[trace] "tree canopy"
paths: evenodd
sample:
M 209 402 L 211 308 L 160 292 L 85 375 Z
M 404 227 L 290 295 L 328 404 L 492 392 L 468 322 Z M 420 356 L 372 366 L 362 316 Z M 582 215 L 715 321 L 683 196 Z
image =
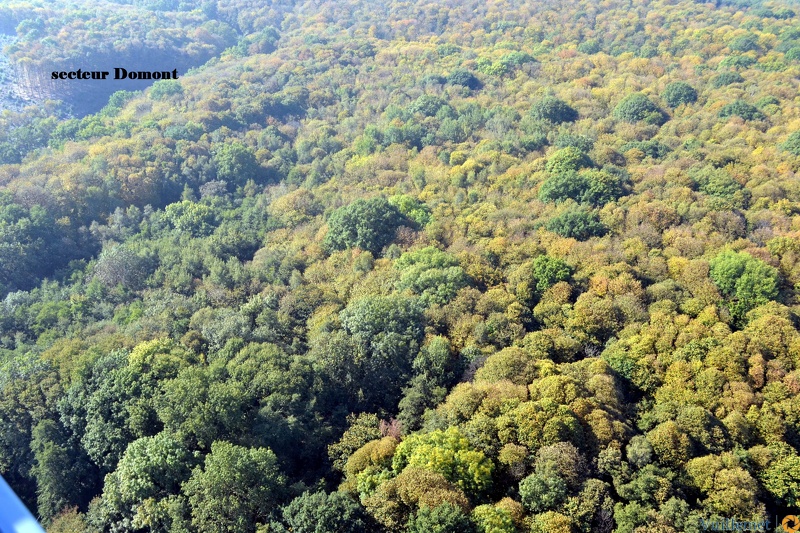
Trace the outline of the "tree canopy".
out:
M 614 117 L 620 120 L 633 123 L 642 121 L 650 124 L 661 125 L 666 121 L 666 117 L 663 111 L 645 95 L 641 93 L 633 93 L 623 98 L 614 109 L 613 113 Z
M 369 200 L 359 199 L 349 205 L 341 207 L 333 212 L 328 220 L 329 231 L 325 239 L 325 245 L 332 249 L 341 249 L 356 247 L 375 253 L 379 252 L 394 239 L 394 231 L 403 223 L 403 216 L 383 196 Z
M 782 0 L 545 2 L 516 0 L 283 2 L 156 0 L 22 0 L 0 4 L 0 378 L 0 472 L 50 532 L 354 532 L 692 533 L 715 516 L 763 520 L 798 506 L 800 441 L 800 132 L 798 8 Z M 177 80 L 52 80 L 53 70 L 111 70 L 119 64 L 130 71 L 177 68 Z

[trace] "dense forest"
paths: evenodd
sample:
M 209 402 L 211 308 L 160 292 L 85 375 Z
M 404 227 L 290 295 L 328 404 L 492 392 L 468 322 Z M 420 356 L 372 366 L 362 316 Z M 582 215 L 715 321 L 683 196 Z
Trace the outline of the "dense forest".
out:
M 0 116 L 0 472 L 51 533 L 232 532 L 700 533 L 718 519 L 778 521 L 800 504 L 800 4 L 774 1 L 612 0 L 311 1 L 22 0 L 0 4 L 0 29 L 11 39 L 4 53 L 21 73 L 119 57 L 142 66 L 170 57 L 187 72 L 179 78 L 104 94 L 73 93 Z M 68 105 L 103 97 L 93 114 Z

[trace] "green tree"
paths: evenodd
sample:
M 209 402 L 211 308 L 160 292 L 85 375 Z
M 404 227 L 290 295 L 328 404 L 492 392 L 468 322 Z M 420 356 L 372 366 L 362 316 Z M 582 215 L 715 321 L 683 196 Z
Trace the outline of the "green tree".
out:
M 472 513 L 473 520 L 479 533 L 515 533 L 517 530 L 510 514 L 507 510 L 494 505 L 485 504 L 476 507 Z
M 534 516 L 532 522 L 531 533 L 575 533 L 576 529 L 574 522 L 569 516 L 553 511 L 549 511 L 544 513 Z M 610 530 L 610 525 L 606 524 L 602 524 L 598 531 L 606 531 Z
M 147 257 L 142 257 L 126 246 L 119 245 L 104 250 L 99 257 L 95 269 L 95 277 L 110 288 L 120 285 L 131 290 L 140 290 L 149 273 L 152 263 Z
M 420 228 L 425 226 L 431 221 L 431 214 L 429 208 L 423 202 L 412 196 L 403 194 L 393 196 L 388 199 L 389 203 L 398 209 L 400 213 L 409 219 L 414 221 Z
M 427 409 L 435 407 L 438 403 L 442 401 L 446 395 L 447 389 L 437 385 L 436 381 L 429 376 L 423 375 L 416 375 L 411 380 L 408 387 L 403 390 L 403 397 L 398 404 L 399 411 L 397 419 L 401 422 L 403 428 L 408 431 L 412 431 L 417 430 L 421 426 L 423 414 Z
M 703 168 L 690 174 L 693 179 L 697 182 L 701 191 L 706 194 L 719 198 L 742 204 L 746 198 L 749 198 L 749 191 L 744 190 L 741 184 L 737 181 L 726 171 L 722 169 L 707 167 Z
M 430 95 L 421 95 L 409 106 L 408 110 L 412 113 L 418 113 L 427 116 L 435 116 L 441 107 L 447 104 L 441 98 Z
M 584 202 L 600 207 L 627 194 L 630 187 L 630 181 L 625 171 L 615 173 L 604 170 L 585 170 L 582 174 L 587 183 L 587 187 L 580 199 Z
M 558 148 L 565 148 L 571 146 L 577 148 L 585 153 L 591 151 L 595 144 L 595 140 L 589 136 L 569 133 L 567 132 L 561 132 L 555 140 L 554 146 Z
M 736 101 L 726 105 L 721 108 L 718 115 L 721 118 L 728 118 L 733 116 L 737 116 L 745 120 L 765 120 L 766 116 L 755 107 L 741 100 Z
M 392 465 L 395 472 L 400 472 L 407 467 L 416 467 L 425 468 L 440 473 L 449 481 L 458 485 L 468 493 L 476 494 L 485 491 L 489 486 L 494 465 L 482 452 L 472 449 L 469 442 L 457 428 L 451 427 L 444 431 L 439 430 L 423 434 L 415 434 L 405 439 L 397 448 Z
M 207 450 L 213 441 L 240 434 L 245 428 L 245 411 L 251 399 L 246 393 L 243 385 L 234 380 L 217 379 L 219 375 L 206 368 L 198 366 L 184 369 L 173 379 L 165 380 L 162 386 L 163 394 L 159 396 L 156 403 L 158 416 L 164 427 L 189 444 Z
M 574 171 L 561 172 L 553 174 L 544 181 L 540 187 L 538 196 L 541 201 L 548 202 L 560 202 L 568 199 L 572 199 L 578 201 L 589 187 L 587 180 L 580 174 Z
M 580 451 L 570 442 L 563 441 L 543 446 L 537 452 L 534 466 L 536 474 L 545 477 L 557 476 L 563 479 L 571 490 L 577 489 L 585 479 L 587 470 L 586 461 Z M 559 383 L 568 388 L 568 380 L 551 379 L 542 380 L 541 384 L 551 380 L 552 385 Z
M 398 406 L 400 410 L 398 417 L 406 430 L 416 430 L 420 426 L 425 409 L 433 408 L 444 399 L 448 388 L 457 377 L 459 368 L 458 361 L 453 355 L 451 343 L 444 337 L 438 336 L 429 340 L 422 348 L 412 364 L 415 374 L 408 387 L 404 390 L 403 397 Z
M 733 56 L 729 56 L 721 61 L 718 67 L 721 68 L 747 68 L 751 66 L 756 63 L 756 58 L 752 57 L 748 55 L 735 55 Z
M 542 475 L 534 473 L 523 479 L 519 485 L 519 492 L 522 503 L 526 508 L 533 513 L 539 513 L 551 510 L 555 510 L 564 500 L 568 491 L 567 483 L 558 475 Z
M 168 433 L 163 432 L 153 437 L 144 437 L 133 442 L 128 446 L 120 461 L 116 471 L 106 477 L 103 492 L 103 504 L 112 515 L 124 516 L 133 510 L 133 524 L 137 527 L 151 527 L 157 529 L 165 520 L 163 509 L 169 506 L 169 498 L 178 494 L 182 483 L 189 478 L 194 461 L 194 457 L 181 443 Z
M 445 304 L 453 298 L 459 290 L 468 284 L 468 279 L 456 258 L 431 246 L 420 250 L 405 253 L 397 259 L 394 266 L 402 272 L 401 277 L 397 285 L 398 289 L 403 290 L 407 289 L 420 296 L 420 301 L 426 305 L 435 304 Z
M 535 103 L 531 108 L 530 113 L 533 118 L 537 120 L 546 120 L 557 124 L 567 122 L 575 122 L 578 118 L 578 112 L 565 102 L 555 97 L 549 96 L 543 98 Z
M 357 450 L 349 457 L 344 469 L 346 477 L 346 483 L 355 479 L 358 485 L 350 489 L 357 488 L 360 493 L 364 494 L 372 492 L 374 484 L 365 489 L 364 476 L 370 476 L 376 473 L 384 473 L 391 465 L 392 458 L 397 446 L 397 438 L 390 436 L 386 436 L 369 442 Z
M 590 39 L 580 43 L 577 48 L 579 52 L 591 55 L 597 53 L 601 50 L 600 45 L 596 40 Z
M 47 531 L 51 533 L 87 533 L 91 530 L 87 522 L 84 514 L 80 513 L 76 507 L 72 507 L 59 514 L 47 527 Z
M 466 87 L 473 90 L 481 88 L 481 83 L 475 75 L 467 69 L 457 68 L 452 71 L 446 78 L 447 83 L 454 85 L 458 85 Z
M 437 336 L 429 339 L 419 352 L 413 363 L 413 367 L 416 373 L 423 375 L 427 377 L 439 385 L 448 385 L 452 380 L 456 378 L 456 364 L 451 343 L 446 337 L 441 336 Z
M 684 464 L 689 458 L 691 454 L 691 443 L 689 437 L 677 425 L 673 420 L 661 423 L 647 434 L 647 438 L 655 453 L 662 463 L 674 467 Z
M 464 493 L 460 488 L 446 479 L 442 474 L 426 469 L 409 466 L 395 477 L 381 483 L 373 493 L 362 500 L 369 513 L 379 522 L 391 531 L 399 530 L 409 522 L 409 518 L 419 509 L 424 507 L 435 508 L 447 503 L 465 512 L 469 511 L 469 502 Z
M 570 199 L 584 203 L 588 203 L 599 207 L 624 195 L 628 191 L 629 182 L 627 175 L 619 176 L 602 170 L 585 170 L 579 173 L 572 171 L 563 172 L 551 175 L 542 184 L 539 191 L 539 199 L 543 201 L 561 202 Z
M 663 111 L 656 106 L 647 96 L 641 93 L 634 93 L 622 99 L 615 108 L 612 115 L 617 119 L 632 123 L 643 121 L 649 124 L 660 125 L 664 123 L 667 118 Z
M 235 531 L 246 533 L 255 532 L 260 524 L 266 524 L 271 513 L 275 511 L 285 491 L 286 477 L 279 471 L 277 458 L 271 450 L 264 448 L 246 448 L 222 441 L 216 441 L 211 447 L 211 453 L 205 457 L 204 468 L 196 467 L 183 488 L 191 506 L 192 524 L 201 533 L 221 533 Z
M 473 533 L 474 526 L 467 515 L 458 507 L 450 503 L 446 502 L 438 506 L 433 508 L 426 506 L 422 506 L 409 520 L 406 531 L 409 533 Z
M 789 135 L 785 141 L 780 145 L 781 150 L 788 152 L 796 156 L 800 156 L 800 131 L 796 131 Z
M 789 507 L 794 507 L 800 504 L 800 469 L 800 456 L 787 446 L 779 447 L 776 460 L 772 461 L 764 471 L 758 473 L 766 490 L 785 505 Z
M 400 212 L 383 197 L 378 197 L 368 200 L 360 199 L 348 205 L 335 210 L 328 219 L 329 230 L 324 240 L 325 246 L 332 250 L 340 250 L 355 247 L 377 254 L 394 239 L 395 230 L 403 223 L 404 219 Z
M 759 48 L 757 37 L 754 35 L 750 34 L 748 35 L 741 35 L 735 38 L 728 43 L 729 48 L 734 51 L 740 52 L 757 51 Z
M 568 146 L 568 147 L 560 149 L 553 153 L 548 159 L 546 166 L 546 170 L 552 174 L 560 174 L 578 170 L 592 166 L 592 162 L 587 155 L 574 146 Z
M 368 529 L 368 523 L 362 507 L 347 495 L 340 492 L 327 493 L 323 492 L 310 493 L 306 491 L 282 509 L 283 520 L 290 532 L 297 533 L 359 533 Z
M 626 451 L 628 461 L 637 468 L 642 468 L 652 461 L 653 451 L 652 447 L 645 437 L 641 435 L 636 435 L 629 442 Z
M 179 81 L 175 80 L 161 80 L 155 82 L 150 89 L 150 97 L 156 100 L 164 100 L 174 95 L 183 95 L 183 87 Z M 123 91 L 118 91 L 115 95 L 121 92 Z
M 214 154 L 214 161 L 219 179 L 235 185 L 244 185 L 248 180 L 258 181 L 262 174 L 262 170 L 257 161 L 254 153 L 251 149 L 240 142 L 233 142 L 219 147 Z
M 128 444 L 137 438 L 128 423 L 130 417 L 126 405 L 133 402 L 133 396 L 127 373 L 124 369 L 114 369 L 107 373 L 95 377 L 96 382 L 84 384 L 96 389 L 87 391 L 75 390 L 76 396 L 88 392 L 88 397 L 76 397 L 76 405 L 70 406 L 76 410 L 72 426 L 79 430 L 82 425 L 81 444 L 94 463 L 98 465 L 104 473 L 112 472 Z
M 402 389 L 411 377 L 413 362 L 418 353 L 424 333 L 422 307 L 415 298 L 394 295 L 361 298 L 352 302 L 338 315 L 346 336 L 338 332 L 327 336 L 328 345 L 320 344 L 314 347 L 313 353 L 324 374 L 344 388 L 343 393 L 349 395 L 366 410 L 395 407 Z
M 578 240 L 585 240 L 594 236 L 601 236 L 605 234 L 607 230 L 593 211 L 582 209 L 566 210 L 550 220 L 545 226 L 546 229 L 565 237 L 574 238 Z
M 328 446 L 328 455 L 332 462 L 334 468 L 340 471 L 344 471 L 345 465 L 354 452 L 369 442 L 380 438 L 379 421 L 377 415 L 370 413 L 360 413 L 359 415 L 351 414 L 347 416 L 348 427 L 340 439 L 336 442 Z
M 85 507 L 98 489 L 99 477 L 97 470 L 92 466 L 85 453 L 71 443 L 63 427 L 55 421 L 44 419 L 33 428 L 31 435 L 31 449 L 34 455 L 34 464 L 31 470 L 37 485 L 37 505 L 38 513 L 44 523 L 49 523 L 61 511 L 71 506 Z
M 661 94 L 662 97 L 669 107 L 674 108 L 684 104 L 690 104 L 697 101 L 698 95 L 696 90 L 686 82 L 680 81 L 669 83 Z
M 80 242 L 79 235 L 73 233 L 70 226 L 57 225 L 52 213 L 40 205 L 34 205 L 28 208 L 14 202 L 11 193 L 1 193 L 0 198 L 0 296 L 12 290 L 29 290 L 42 278 L 53 274 L 56 269 L 64 267 L 67 263 L 93 248 Z
M 658 159 L 658 158 L 662 158 L 668 154 L 671 150 L 668 146 L 656 140 L 650 140 L 648 141 L 632 141 L 624 144 L 620 149 L 620 153 L 625 153 L 630 150 L 634 149 L 639 150 L 646 156 Z
M 757 482 L 740 464 L 738 458 L 730 453 L 725 453 L 720 456 L 708 456 L 695 458 L 686 463 L 686 470 L 693 485 L 708 497 L 703 503 L 705 507 L 709 512 L 723 516 L 752 516 L 759 511 L 757 495 L 759 491 Z
M 165 214 L 167 219 L 177 230 L 188 233 L 194 236 L 201 236 L 208 235 L 213 229 L 215 220 L 213 210 L 207 205 L 186 200 L 168 205 L 165 209 Z
M 711 83 L 712 87 L 717 88 L 725 87 L 734 83 L 740 83 L 745 81 L 743 77 L 739 73 L 735 72 L 722 72 L 712 79 Z
M 779 273 L 775 268 L 744 252 L 735 252 L 731 250 L 726 250 L 710 261 L 710 277 L 728 299 L 728 305 L 736 322 L 741 324 L 747 312 L 754 308 L 778 297 Z
M 637 502 L 631 502 L 626 504 L 620 503 L 615 504 L 614 511 L 614 520 L 617 526 L 616 533 L 632 533 L 640 526 L 645 525 L 648 521 L 648 508 Z
M 391 296 L 363 298 L 352 302 L 340 314 L 341 323 L 347 332 L 361 342 L 373 349 L 378 349 L 385 336 L 398 335 L 406 341 L 419 342 L 423 333 L 421 309 L 416 299 L 396 295 Z
M 570 266 L 560 259 L 545 255 L 540 255 L 534 260 L 532 270 L 533 276 L 536 282 L 535 287 L 537 292 L 542 294 L 549 288 L 559 282 L 568 280 L 571 277 L 573 270 Z

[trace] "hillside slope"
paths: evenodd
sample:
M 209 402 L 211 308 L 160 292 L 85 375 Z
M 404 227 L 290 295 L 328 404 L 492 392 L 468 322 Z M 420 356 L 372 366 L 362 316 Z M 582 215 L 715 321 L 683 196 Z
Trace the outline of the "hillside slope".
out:
M 245 2 L 207 2 L 196 12 L 178 2 L 138 2 L 114 15 L 167 11 L 166 19 L 235 30 L 209 61 L 176 81 L 159 81 L 143 92 L 115 92 L 99 113 L 64 120 L 53 105 L 0 116 L 0 261 L 0 472 L 53 531 L 260 531 L 693 532 L 722 517 L 757 521 L 785 515 L 800 499 L 798 284 L 800 280 L 800 35 L 797 4 L 705 4 L 687 1 L 534 3 L 504 1 L 277 3 L 261 10 Z M 188 24 L 177 34 L 185 51 L 208 36 Z M 73 17 L 80 3 L 64 3 L 64 17 Z M 22 38 L 19 58 L 35 49 Z M 141 55 L 132 36 L 125 49 Z

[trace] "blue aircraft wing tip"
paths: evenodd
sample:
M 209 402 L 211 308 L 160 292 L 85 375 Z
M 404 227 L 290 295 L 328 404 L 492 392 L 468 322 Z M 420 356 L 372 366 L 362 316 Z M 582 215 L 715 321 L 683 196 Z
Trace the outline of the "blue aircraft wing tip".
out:
M 43 529 L 38 522 L 3 478 L 4 477 L 0 476 L 0 533 L 44 533 Z

